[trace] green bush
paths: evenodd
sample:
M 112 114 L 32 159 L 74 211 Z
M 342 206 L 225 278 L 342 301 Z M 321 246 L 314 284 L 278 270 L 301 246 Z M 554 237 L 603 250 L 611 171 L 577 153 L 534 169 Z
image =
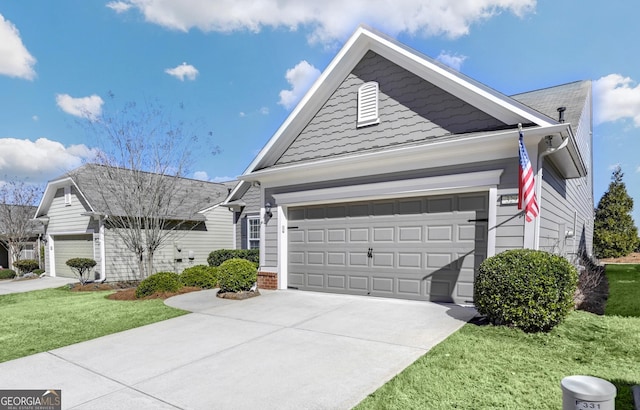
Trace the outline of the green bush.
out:
M 254 263 L 257 267 L 259 263 L 259 249 L 219 249 L 221 250 L 216 250 L 210 253 L 207 259 L 209 266 L 219 266 L 227 260 L 236 258 L 248 260 Z
M 577 284 L 577 271 L 565 258 L 545 252 L 523 249 L 507 251 L 487 259 L 482 263 L 475 279 L 474 292 L 474 300 L 477 311 L 494 324 L 518 327 L 526 332 L 549 331 L 563 320 L 574 306 L 573 298 Z
M 66 265 L 70 267 L 74 273 L 78 278 L 81 284 L 85 284 L 89 278 L 89 274 L 92 268 L 96 266 L 96 260 L 89 258 L 73 258 L 66 261 Z
M 184 270 L 180 275 L 180 281 L 184 286 L 199 287 L 205 289 L 211 289 L 217 287 L 218 280 L 217 276 L 218 272 L 218 268 L 205 265 L 195 265 Z
M 34 271 L 34 270 L 39 268 L 39 263 L 37 260 L 31 259 L 23 259 L 17 261 L 13 263 L 13 266 L 20 271 L 21 274 L 24 274 L 29 273 Z
M 153 294 L 157 292 L 176 292 L 182 288 L 183 286 L 179 275 L 173 272 L 159 272 L 152 275 L 141 281 L 136 290 L 136 298 L 142 298 Z
M 254 263 L 244 259 L 237 258 L 233 259 L 230 259 L 222 263 L 219 268 L 218 277 L 220 292 L 237 292 L 250 290 L 257 280 L 257 269 Z
M 16 272 L 14 270 L 8 269 L 0 269 L 0 279 L 11 279 L 15 277 L 16 276 Z
M 33 273 L 37 275 L 40 275 L 46 272 L 45 271 L 44 269 L 36 269 L 32 271 L 34 272 Z

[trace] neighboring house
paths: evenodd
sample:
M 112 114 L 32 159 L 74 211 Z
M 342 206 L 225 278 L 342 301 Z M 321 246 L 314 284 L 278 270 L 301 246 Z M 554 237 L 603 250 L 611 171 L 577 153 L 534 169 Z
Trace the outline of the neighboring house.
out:
M 8 236 L 21 237 L 26 234 L 29 238 L 21 242 L 23 246 L 18 259 L 34 259 L 40 261 L 40 254 L 38 250 L 40 249 L 40 237 L 44 232 L 44 228 L 39 221 L 30 221 L 27 225 L 25 232 L 9 232 L 11 228 L 3 225 L 5 217 L 10 220 L 14 219 L 18 225 L 22 226 L 22 221 L 27 220 L 24 218 L 31 218 L 35 212 L 37 207 L 33 206 L 0 204 L 0 267 L 13 269 L 14 256 L 10 250 Z M 9 214 L 13 214 L 13 218 L 9 217 Z
M 113 281 L 137 279 L 139 270 L 135 255 L 126 248 L 118 235 L 109 220 L 120 208 L 119 197 L 104 195 L 96 178 L 102 178 L 104 167 L 89 163 L 49 182 L 35 216 L 46 224 L 46 272 L 51 276 L 75 277 L 65 262 L 73 257 L 88 257 L 96 260 L 95 279 Z M 154 255 L 154 271 L 174 271 L 179 273 L 186 267 L 206 263 L 210 252 L 217 249 L 233 247 L 232 216 L 228 209 L 219 205 L 229 194 L 230 188 L 222 184 L 165 176 L 164 178 L 173 178 L 175 191 L 181 200 L 169 216 L 160 216 L 181 225 Z M 113 172 L 126 174 L 131 172 L 125 169 L 109 168 Z M 114 183 L 123 185 L 118 189 L 131 190 L 130 184 Z
M 260 275 L 277 279 L 277 287 L 436 301 L 472 302 L 474 274 L 484 259 L 511 248 L 541 249 L 560 254 L 575 262 L 577 252 L 591 253 L 593 228 L 591 82 L 583 81 L 508 97 L 377 32 L 360 26 L 245 172 L 224 205 L 235 211 L 236 247 L 251 247 L 254 229 L 259 229 Z M 524 140 L 536 177 L 541 216 L 528 223 L 517 206 L 518 180 L 518 123 L 523 125 Z

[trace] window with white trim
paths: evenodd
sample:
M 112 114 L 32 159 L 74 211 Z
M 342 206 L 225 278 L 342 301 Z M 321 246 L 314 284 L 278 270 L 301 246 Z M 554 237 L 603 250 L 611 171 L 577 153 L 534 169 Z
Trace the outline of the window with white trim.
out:
M 259 249 L 260 245 L 260 217 L 247 217 L 247 249 Z
M 366 82 L 358 90 L 357 127 L 361 127 L 380 123 L 378 109 L 378 96 L 379 86 L 377 82 Z

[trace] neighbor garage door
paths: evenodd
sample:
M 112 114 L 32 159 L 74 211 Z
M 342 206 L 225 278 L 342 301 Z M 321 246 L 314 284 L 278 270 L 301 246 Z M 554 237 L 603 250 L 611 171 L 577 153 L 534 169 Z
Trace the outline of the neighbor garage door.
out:
M 472 301 L 474 273 L 486 256 L 487 242 L 487 192 L 478 193 L 346 203 L 317 206 L 293 207 L 289 208 L 289 252 L 288 281 L 289 287 L 306 290 L 461 303 Z
M 66 265 L 66 261 L 72 258 L 90 258 L 94 259 L 93 238 L 93 234 L 81 234 L 75 235 L 54 236 L 54 248 L 55 268 L 56 276 L 61 277 L 67 277 L 74 278 L 76 277 L 70 268 Z

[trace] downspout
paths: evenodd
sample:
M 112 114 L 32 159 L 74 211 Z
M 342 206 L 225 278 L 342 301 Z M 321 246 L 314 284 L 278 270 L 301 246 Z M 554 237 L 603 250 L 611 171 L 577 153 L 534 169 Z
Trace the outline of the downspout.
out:
M 547 146 L 546 150 L 538 155 L 538 166 L 536 186 L 536 196 L 538 204 L 539 212 L 538 216 L 535 220 L 534 239 L 534 249 L 539 251 L 541 217 L 542 207 L 542 188 L 543 166 L 543 161 L 545 157 L 555 152 L 565 148 L 569 142 L 569 136 L 565 137 L 560 145 L 555 148 L 551 147 L 552 136 L 548 134 L 545 138 Z

